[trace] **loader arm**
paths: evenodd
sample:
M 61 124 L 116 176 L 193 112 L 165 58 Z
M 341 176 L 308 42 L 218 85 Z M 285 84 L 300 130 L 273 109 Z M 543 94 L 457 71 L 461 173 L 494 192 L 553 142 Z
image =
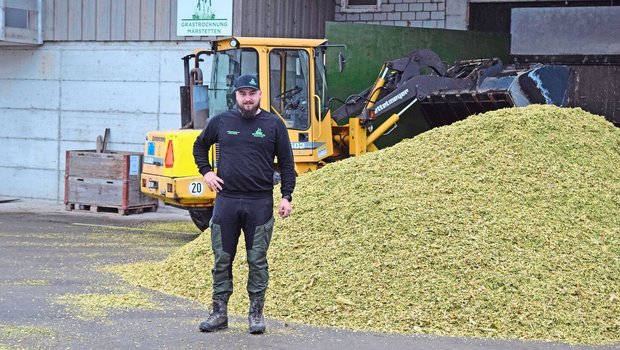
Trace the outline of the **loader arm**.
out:
M 438 76 L 442 76 L 446 74 L 447 70 L 438 55 L 428 49 L 417 49 L 404 57 L 393 60 L 386 61 L 383 65 L 378 76 L 373 84 L 361 92 L 350 96 L 345 100 L 343 105 L 337 109 L 332 114 L 332 118 L 337 122 L 348 118 L 363 108 L 367 109 L 381 101 L 385 100 L 386 96 L 397 90 L 402 91 L 401 87 L 411 79 L 422 74 L 423 69 L 428 68 L 433 70 Z
M 398 113 L 402 114 L 404 108 L 410 108 L 410 102 L 414 100 L 421 101 L 432 93 L 439 93 L 450 90 L 466 90 L 475 86 L 475 81 L 468 79 L 458 79 L 447 77 L 418 75 L 409 79 L 400 86 L 375 103 L 374 105 L 364 109 L 362 113 L 362 120 L 367 121 L 371 121 L 380 117 L 388 113 Z

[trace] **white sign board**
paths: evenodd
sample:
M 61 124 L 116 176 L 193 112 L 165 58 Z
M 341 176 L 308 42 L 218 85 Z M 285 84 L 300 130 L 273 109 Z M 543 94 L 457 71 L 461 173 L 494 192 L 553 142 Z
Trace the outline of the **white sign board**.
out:
M 233 0 L 177 0 L 177 36 L 232 36 L 232 18 Z

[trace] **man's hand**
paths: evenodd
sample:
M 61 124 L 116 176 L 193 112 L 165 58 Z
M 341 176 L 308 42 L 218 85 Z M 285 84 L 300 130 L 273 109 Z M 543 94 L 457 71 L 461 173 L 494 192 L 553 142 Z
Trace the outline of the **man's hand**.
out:
M 220 178 L 212 171 L 210 171 L 203 176 L 205 182 L 209 189 L 217 193 L 218 192 L 222 189 L 222 184 L 225 182 Z
M 278 208 L 278 213 L 282 219 L 286 218 L 291 214 L 292 210 L 292 206 L 290 202 L 286 199 L 282 198 L 279 203 Z

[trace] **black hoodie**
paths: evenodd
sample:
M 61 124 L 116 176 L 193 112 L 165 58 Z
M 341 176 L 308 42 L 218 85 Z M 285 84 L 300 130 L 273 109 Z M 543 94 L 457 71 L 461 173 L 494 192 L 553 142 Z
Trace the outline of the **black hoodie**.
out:
M 193 147 L 193 153 L 196 165 L 202 175 L 214 169 L 209 161 L 208 150 L 213 144 L 218 143 L 219 162 L 216 166 L 218 175 L 224 182 L 220 193 L 228 196 L 246 198 L 262 198 L 272 195 L 273 191 L 274 160 L 276 156 L 281 174 L 281 196 L 292 195 L 296 183 L 293 154 L 287 130 L 283 121 L 277 115 L 262 110 L 253 118 L 244 118 L 238 110 L 231 110 L 210 118 L 205 128 L 197 138 Z

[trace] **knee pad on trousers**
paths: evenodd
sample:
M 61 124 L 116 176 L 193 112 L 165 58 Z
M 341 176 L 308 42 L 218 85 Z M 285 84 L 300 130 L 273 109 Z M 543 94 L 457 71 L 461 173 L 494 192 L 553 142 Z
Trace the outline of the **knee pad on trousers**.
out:
M 214 255 L 214 268 L 212 269 L 213 283 L 213 294 L 221 294 L 232 293 L 233 289 L 232 274 L 232 266 L 231 256 L 223 250 L 221 238 L 221 229 L 219 225 L 211 223 L 211 236 L 212 248 Z
M 247 250 L 247 256 L 249 268 L 248 284 L 247 287 L 249 293 L 264 293 L 267 287 L 269 277 L 267 257 L 267 251 L 272 237 L 274 220 L 273 216 L 267 223 L 256 228 L 252 249 Z

